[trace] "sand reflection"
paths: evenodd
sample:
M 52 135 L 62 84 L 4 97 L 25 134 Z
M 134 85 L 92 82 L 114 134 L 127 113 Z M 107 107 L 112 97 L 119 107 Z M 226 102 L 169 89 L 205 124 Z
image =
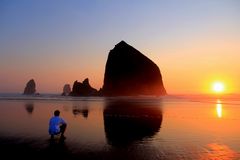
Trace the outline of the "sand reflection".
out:
M 34 106 L 33 102 L 29 102 L 25 104 L 25 108 L 28 114 L 32 114 L 34 110 Z
M 72 111 L 73 115 L 78 116 L 76 115 L 81 115 L 85 118 L 87 119 L 89 114 L 89 111 L 87 107 L 85 107 L 73 106 L 73 107 Z
M 104 127 L 107 140 L 108 144 L 116 146 L 124 146 L 132 143 L 137 141 L 141 141 L 145 138 L 153 137 L 160 129 L 162 121 L 162 112 L 160 106 L 159 108 L 159 103 L 155 104 L 139 103 L 128 101 L 119 100 L 117 101 L 107 102 L 103 113 L 104 119 Z
M 222 116 L 223 112 L 222 108 L 222 104 L 221 100 L 218 99 L 216 103 L 216 110 L 217 116 L 218 118 L 222 118 L 223 114 Z
M 237 159 L 237 156 L 239 159 L 237 152 L 236 152 L 229 147 L 229 146 L 222 144 L 215 143 L 211 143 L 207 145 L 207 148 L 208 152 L 202 155 L 201 160 L 232 160 Z

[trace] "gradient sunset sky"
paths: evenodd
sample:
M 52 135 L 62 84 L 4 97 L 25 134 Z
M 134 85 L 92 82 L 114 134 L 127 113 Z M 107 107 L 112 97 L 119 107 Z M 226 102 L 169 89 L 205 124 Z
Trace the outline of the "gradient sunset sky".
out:
M 138 0 L 0 0 L 0 92 L 23 92 L 27 81 L 33 78 L 37 84 L 37 93 L 61 93 L 64 84 L 68 83 L 72 85 L 75 80 L 82 81 L 88 77 L 92 86 L 97 89 L 102 88 L 106 61 L 109 51 L 119 42 L 123 40 L 144 54 L 157 64 L 161 71 L 165 88 L 169 94 L 190 93 L 211 93 L 211 86 L 214 81 L 223 81 L 226 93 L 240 93 L 240 0 Z

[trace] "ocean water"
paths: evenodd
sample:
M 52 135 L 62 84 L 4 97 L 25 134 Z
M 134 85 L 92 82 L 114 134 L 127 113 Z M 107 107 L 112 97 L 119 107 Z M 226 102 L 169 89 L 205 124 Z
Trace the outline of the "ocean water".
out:
M 215 96 L 193 95 L 178 95 L 158 97 L 114 97 L 110 98 L 104 97 L 64 97 L 56 95 L 25 96 L 17 94 L 0 94 L 0 148 L 3 159 L 10 159 L 16 157 L 24 159 L 97 159 L 156 160 L 160 159 L 173 160 L 234 160 L 240 159 L 240 95 Z M 66 139 L 62 140 L 57 136 L 52 142 L 48 133 L 48 123 L 55 109 L 61 110 L 60 116 L 67 121 Z

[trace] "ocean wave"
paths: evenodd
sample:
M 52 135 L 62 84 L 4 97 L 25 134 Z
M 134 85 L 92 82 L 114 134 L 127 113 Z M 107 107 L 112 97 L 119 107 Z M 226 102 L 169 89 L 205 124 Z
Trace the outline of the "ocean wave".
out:
M 62 96 L 58 94 L 50 94 L 30 95 L 25 95 L 17 93 L 0 93 L 0 100 L 4 101 L 5 100 L 36 100 L 57 101 L 92 101 L 117 100 L 122 100 L 138 102 L 146 102 L 158 100 L 156 101 L 162 101 L 166 103 L 174 103 L 187 102 L 208 103 L 216 104 L 217 103 L 235 105 L 240 105 L 240 95 L 226 95 L 219 97 L 221 96 L 209 95 L 173 95 L 159 96 L 161 97 L 155 96 L 133 96 L 135 97 L 129 96 L 108 97 L 78 97 L 66 96 Z

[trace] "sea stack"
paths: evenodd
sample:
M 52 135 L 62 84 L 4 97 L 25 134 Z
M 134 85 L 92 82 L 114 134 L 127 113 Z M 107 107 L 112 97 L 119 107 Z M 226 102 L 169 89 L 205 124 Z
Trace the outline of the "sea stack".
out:
M 22 94 L 27 95 L 34 95 L 36 92 L 36 85 L 34 80 L 32 79 L 28 81 L 24 90 L 24 93 Z
M 70 84 L 65 84 L 63 88 L 63 91 L 62 96 L 67 96 L 71 93 L 71 89 Z
M 162 95 L 166 95 L 166 91 L 163 84 L 161 72 L 156 64 L 140 52 L 122 40 L 121 42 L 116 45 L 109 53 L 108 58 L 106 63 L 104 79 L 103 92 L 103 96 L 129 96 L 150 95 L 155 95 L 159 96 Z
M 89 80 L 87 77 L 82 83 L 77 81 L 75 81 L 72 88 L 72 92 L 69 94 L 72 96 L 98 96 L 98 91 L 90 86 L 89 81 Z

